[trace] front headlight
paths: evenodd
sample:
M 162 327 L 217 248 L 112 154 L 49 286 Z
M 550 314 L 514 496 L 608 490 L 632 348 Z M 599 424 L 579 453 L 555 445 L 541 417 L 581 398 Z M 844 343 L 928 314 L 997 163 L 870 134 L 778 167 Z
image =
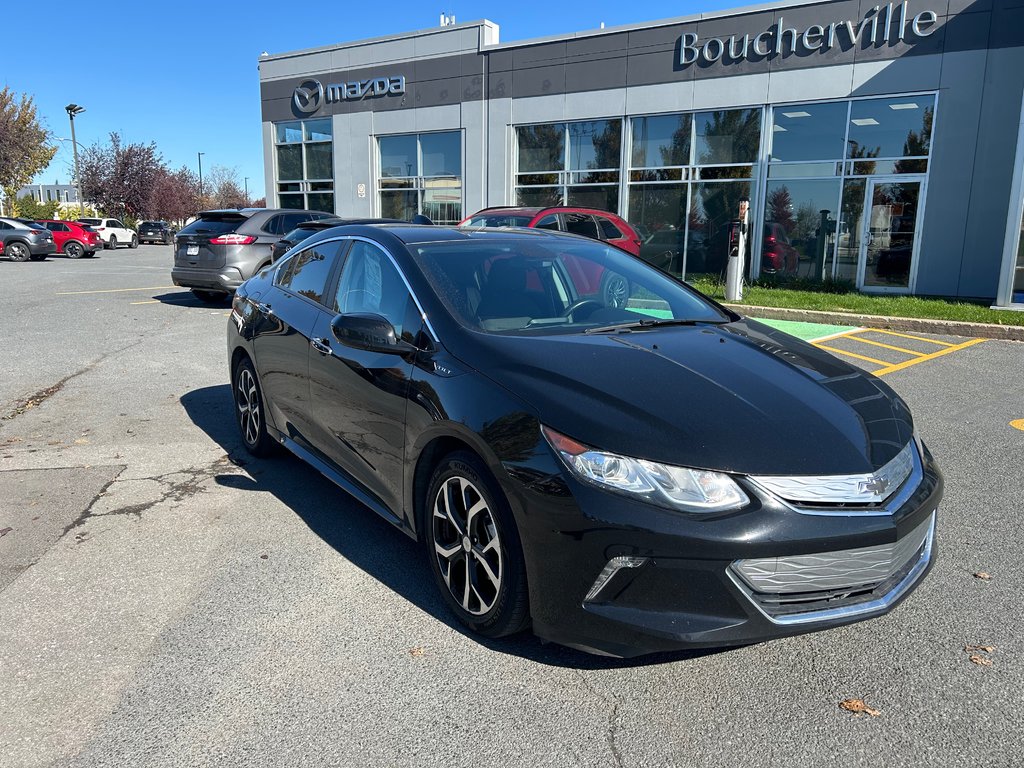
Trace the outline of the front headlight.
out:
M 640 498 L 650 503 L 667 508 L 699 513 L 721 512 L 739 508 L 749 503 L 748 497 L 732 478 L 723 473 L 668 465 L 629 457 L 598 450 L 580 443 L 543 425 L 540 430 L 548 442 L 572 473 L 581 480 L 611 491 Z

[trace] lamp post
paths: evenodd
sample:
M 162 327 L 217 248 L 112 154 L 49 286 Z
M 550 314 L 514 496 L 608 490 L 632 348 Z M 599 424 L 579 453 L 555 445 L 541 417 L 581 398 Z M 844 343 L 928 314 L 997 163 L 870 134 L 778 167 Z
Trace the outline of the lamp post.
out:
M 248 183 L 248 177 L 244 177 L 245 195 L 245 204 L 247 208 L 249 206 Z
M 199 204 L 201 208 L 203 204 L 203 186 L 202 167 L 202 163 L 201 158 L 206 153 L 202 152 L 197 152 L 198 161 L 199 179 Z
M 77 149 L 78 145 L 75 136 L 75 129 L 74 120 L 75 116 L 85 111 L 85 108 L 73 103 L 65 107 L 69 117 L 75 166 L 75 172 L 76 192 L 79 198 L 80 210 L 80 217 L 84 217 L 84 201 L 81 188 L 79 162 Z

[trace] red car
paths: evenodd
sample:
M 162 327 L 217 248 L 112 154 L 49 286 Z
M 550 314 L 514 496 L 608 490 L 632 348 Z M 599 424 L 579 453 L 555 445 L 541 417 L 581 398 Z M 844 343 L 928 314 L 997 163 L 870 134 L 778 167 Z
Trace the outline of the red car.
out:
M 602 210 L 568 206 L 550 207 L 495 207 L 483 209 L 460 222 L 459 227 L 515 227 L 538 228 L 567 232 L 606 242 L 636 256 L 640 254 L 641 238 L 628 223 L 615 214 Z M 630 295 L 630 286 L 624 277 L 597 267 L 597 271 L 583 270 L 573 278 L 578 284 L 590 288 L 589 295 L 599 296 L 606 306 L 624 306 Z
M 37 220 L 38 223 L 44 226 L 52 233 L 56 249 L 71 258 L 77 259 L 83 256 L 92 257 L 96 251 L 103 249 L 103 242 L 98 233 L 93 230 L 88 226 L 74 222 L 58 220 Z
M 799 253 L 792 245 L 785 228 L 780 224 L 773 222 L 767 222 L 764 226 L 764 232 L 761 267 L 761 272 L 765 274 L 787 274 L 796 275 L 798 270 Z

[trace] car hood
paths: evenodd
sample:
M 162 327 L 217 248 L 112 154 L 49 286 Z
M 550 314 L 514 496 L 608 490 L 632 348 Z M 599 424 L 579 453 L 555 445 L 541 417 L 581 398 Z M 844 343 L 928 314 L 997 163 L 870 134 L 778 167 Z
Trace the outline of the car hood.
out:
M 483 336 L 479 371 L 533 406 L 542 422 L 575 439 L 604 450 L 672 464 L 750 474 L 815 475 L 868 473 L 888 463 L 913 436 L 912 418 L 904 402 L 882 381 L 804 342 L 755 321 L 746 320 L 720 325 L 677 326 L 626 333 L 537 337 Z

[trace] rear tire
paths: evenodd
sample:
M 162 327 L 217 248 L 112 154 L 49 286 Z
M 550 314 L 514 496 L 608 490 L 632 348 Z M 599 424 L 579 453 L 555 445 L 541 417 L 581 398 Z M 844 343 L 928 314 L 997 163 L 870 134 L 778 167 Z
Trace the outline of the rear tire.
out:
M 244 446 L 250 454 L 261 457 L 270 455 L 277 446 L 266 430 L 265 403 L 255 370 L 248 357 L 243 357 L 235 368 L 232 378 L 232 389 L 235 408 L 236 420 Z
M 131 249 L 135 249 L 138 247 L 139 243 L 137 236 L 133 235 L 129 246 Z
M 523 630 L 529 624 L 529 606 L 525 564 L 519 534 L 506 497 L 482 461 L 474 453 L 459 450 L 443 458 L 435 469 L 428 488 L 424 506 L 423 537 L 432 573 L 445 601 L 461 622 L 475 632 L 493 638 L 511 635 Z
M 111 236 L 106 247 L 112 250 L 116 250 L 118 243 L 116 235 L 111 235 Z
M 63 248 L 65 255 L 72 259 L 80 259 L 84 254 L 84 250 L 81 244 L 76 241 L 68 241 Z
M 31 254 L 27 246 L 19 242 L 12 242 L 5 245 L 5 252 L 12 261 L 19 262 L 25 262 L 30 260 Z

